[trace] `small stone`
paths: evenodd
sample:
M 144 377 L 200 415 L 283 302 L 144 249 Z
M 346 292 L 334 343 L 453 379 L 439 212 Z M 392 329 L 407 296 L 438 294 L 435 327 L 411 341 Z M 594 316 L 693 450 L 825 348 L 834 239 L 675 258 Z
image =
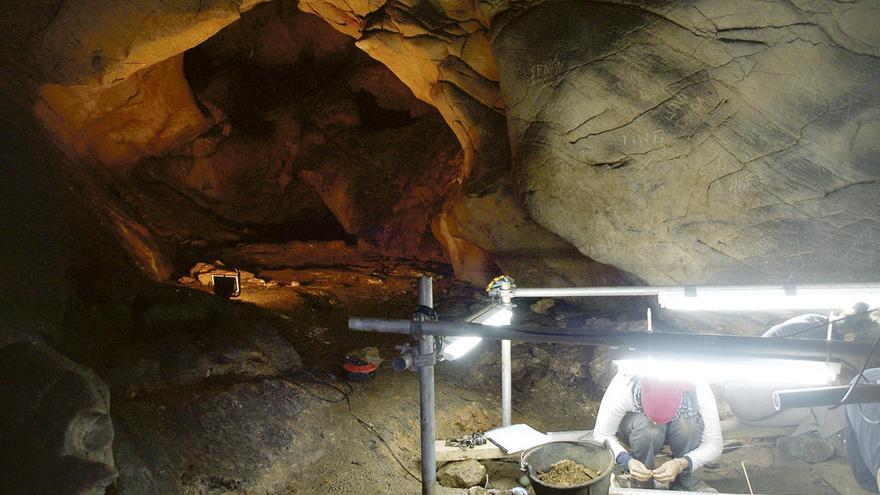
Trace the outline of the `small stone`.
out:
M 453 488 L 469 488 L 474 486 L 484 484 L 487 472 L 486 467 L 475 460 L 470 459 L 464 461 L 452 462 L 445 465 L 437 472 L 437 479 L 442 486 Z
M 193 285 L 199 282 L 196 279 L 189 276 L 183 276 L 178 279 L 178 283 L 185 285 Z
M 702 480 L 695 480 L 696 482 L 692 490 L 698 491 L 701 493 L 718 493 L 718 490 L 712 487 Z
M 468 495 L 518 495 L 511 490 L 495 489 L 488 489 L 481 486 L 475 486 L 470 488 L 467 492 Z M 528 495 L 527 491 L 525 495 Z
M 803 459 L 806 463 L 813 464 L 825 461 L 834 456 L 834 446 L 815 432 L 811 432 L 803 434 L 781 437 L 776 440 L 777 448 L 796 458 Z
M 238 275 L 243 283 L 247 281 L 261 286 L 266 281 L 259 279 L 255 279 L 255 275 L 251 272 L 240 270 L 237 273 L 235 269 L 219 268 L 215 265 L 204 263 L 199 263 L 190 270 L 191 277 L 197 278 L 200 283 L 205 286 L 213 286 L 213 278 L 215 275 L 234 276 Z
M 291 287 L 299 287 L 300 285 L 300 283 L 296 281 L 291 281 L 289 285 Z
M 555 299 L 545 298 L 537 301 L 530 306 L 530 308 L 534 313 L 541 314 L 547 314 L 550 309 L 555 305 Z
M 194 266 L 190 269 L 189 273 L 191 278 L 196 278 L 199 274 L 211 271 L 215 269 L 215 266 L 204 262 L 199 262 Z

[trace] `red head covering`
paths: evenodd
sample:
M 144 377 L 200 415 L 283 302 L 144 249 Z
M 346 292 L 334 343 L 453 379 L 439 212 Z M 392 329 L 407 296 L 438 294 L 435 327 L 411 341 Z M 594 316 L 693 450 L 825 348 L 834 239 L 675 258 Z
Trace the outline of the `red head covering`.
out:
M 688 382 L 642 377 L 639 381 L 640 387 L 642 407 L 645 414 L 656 424 L 665 424 L 670 422 L 677 412 L 681 404 L 685 392 L 694 390 L 694 385 Z

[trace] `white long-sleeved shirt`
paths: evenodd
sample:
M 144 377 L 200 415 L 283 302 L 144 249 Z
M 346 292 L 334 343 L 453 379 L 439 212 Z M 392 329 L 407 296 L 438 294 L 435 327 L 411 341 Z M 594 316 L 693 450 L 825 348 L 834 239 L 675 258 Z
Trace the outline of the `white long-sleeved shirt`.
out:
M 599 409 L 593 434 L 596 441 L 608 441 L 615 459 L 625 450 L 616 436 L 622 418 L 629 412 L 639 412 L 636 407 L 632 387 L 636 382 L 631 376 L 618 373 L 612 380 L 604 395 Z M 696 400 L 703 423 L 703 430 L 700 444 L 693 450 L 685 455 L 690 459 L 692 472 L 721 456 L 723 444 L 720 423 L 715 396 L 708 384 L 702 380 L 694 380 Z

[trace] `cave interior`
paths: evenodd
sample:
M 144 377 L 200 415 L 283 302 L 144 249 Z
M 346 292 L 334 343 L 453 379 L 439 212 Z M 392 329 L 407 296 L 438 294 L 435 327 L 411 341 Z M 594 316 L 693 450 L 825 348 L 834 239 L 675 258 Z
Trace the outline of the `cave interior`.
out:
M 425 493 L 421 479 L 419 373 L 391 369 L 411 335 L 351 331 L 349 317 L 411 319 L 420 277 L 433 280 L 433 306 L 441 321 L 463 321 L 491 301 L 484 287 L 502 274 L 524 287 L 610 287 L 766 284 L 880 283 L 880 8 L 874 0 L 623 1 L 559 0 L 232 0 L 40 0 L 10 6 L 0 23 L 2 148 L 0 247 L 0 493 L 54 495 L 417 493 L 476 495 L 537 493 L 523 481 L 518 455 L 437 464 L 437 482 Z M 768 393 L 760 386 L 739 387 L 711 382 L 724 434 L 722 455 L 695 472 L 699 493 L 866 495 L 852 475 L 841 431 L 811 410 L 815 432 L 804 421 L 771 423 L 774 412 L 737 409 L 736 394 Z M 591 430 L 616 368 L 608 346 L 512 341 L 512 420 L 545 432 Z M 805 311 L 679 312 L 663 309 L 654 296 L 577 298 L 519 297 L 511 308 L 515 324 L 554 334 L 646 332 L 646 310 L 654 332 L 754 336 Z M 501 425 L 501 344 L 488 338 L 462 357 L 434 367 L 436 440 L 457 439 Z M 841 338 L 867 349 L 880 333 L 880 316 L 871 307 L 846 322 Z M 372 366 L 366 377 L 342 367 L 345 363 Z M 236 295 L 220 294 L 221 281 L 233 279 Z M 860 362 L 840 372 L 841 385 L 854 376 Z M 798 441 L 819 438 L 825 453 Z

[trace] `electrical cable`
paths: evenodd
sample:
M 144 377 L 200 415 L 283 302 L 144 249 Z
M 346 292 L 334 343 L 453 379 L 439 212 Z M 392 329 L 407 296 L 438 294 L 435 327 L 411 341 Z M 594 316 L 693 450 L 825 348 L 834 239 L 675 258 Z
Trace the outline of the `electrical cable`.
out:
M 845 365 L 848 367 L 853 371 L 857 372 L 860 369 L 850 363 L 845 359 L 840 359 L 841 364 Z
M 390 445 L 376 429 L 370 424 L 356 415 L 353 411 L 350 399 L 347 395 L 345 398 L 347 403 L 349 412 L 354 419 L 371 432 L 385 445 L 389 452 L 400 467 L 412 478 L 418 483 L 422 483 L 421 478 L 412 473 L 397 456 Z
M 398 457 L 391 446 L 377 430 L 370 424 L 366 421 L 362 419 L 353 412 L 350 396 L 354 391 L 353 387 L 350 383 L 344 382 L 347 387 L 346 391 L 332 383 L 317 378 L 314 374 L 309 371 L 303 371 L 297 374 L 286 376 L 285 378 L 288 382 L 298 386 L 304 390 L 310 395 L 320 400 L 333 404 L 345 401 L 347 405 L 348 412 L 356 421 L 380 440 L 386 447 L 393 458 L 402 469 L 412 478 L 419 483 L 421 483 L 421 478 L 412 473 Z M 329 398 L 321 396 L 315 393 L 302 383 L 295 380 L 303 376 L 308 376 L 311 381 L 328 387 L 340 394 L 340 398 Z
M 880 335 L 878 335 L 874 342 L 868 355 L 864 361 L 860 369 L 858 374 L 852 382 L 845 395 L 841 399 L 839 405 L 844 405 L 845 401 L 849 397 L 855 386 L 859 381 L 863 379 L 870 384 L 870 382 L 863 374 L 875 352 L 880 342 Z M 863 420 L 874 425 L 880 424 L 880 418 L 874 420 L 868 417 L 864 412 L 862 404 L 858 403 L 858 409 Z
M 737 450 L 743 448 L 755 447 L 762 446 L 775 446 L 777 442 L 760 442 L 756 443 L 746 444 L 732 443 L 722 447 L 722 451 L 728 451 Z
M 880 424 L 880 417 L 876 420 L 871 420 L 873 419 L 868 418 L 863 409 L 863 404 L 859 402 L 858 407 L 858 408 L 863 420 L 871 424 L 875 425 Z
M 305 391 L 309 395 L 319 400 L 333 404 L 344 401 L 346 393 L 333 385 L 319 380 L 311 373 L 307 371 L 303 371 L 296 375 L 288 375 L 284 377 L 286 381 L 299 387 Z M 309 375 L 312 381 L 332 388 L 341 395 L 339 398 L 328 398 L 320 395 L 312 391 L 311 389 L 300 382 L 296 381 L 296 378 L 300 378 L 301 375 Z

